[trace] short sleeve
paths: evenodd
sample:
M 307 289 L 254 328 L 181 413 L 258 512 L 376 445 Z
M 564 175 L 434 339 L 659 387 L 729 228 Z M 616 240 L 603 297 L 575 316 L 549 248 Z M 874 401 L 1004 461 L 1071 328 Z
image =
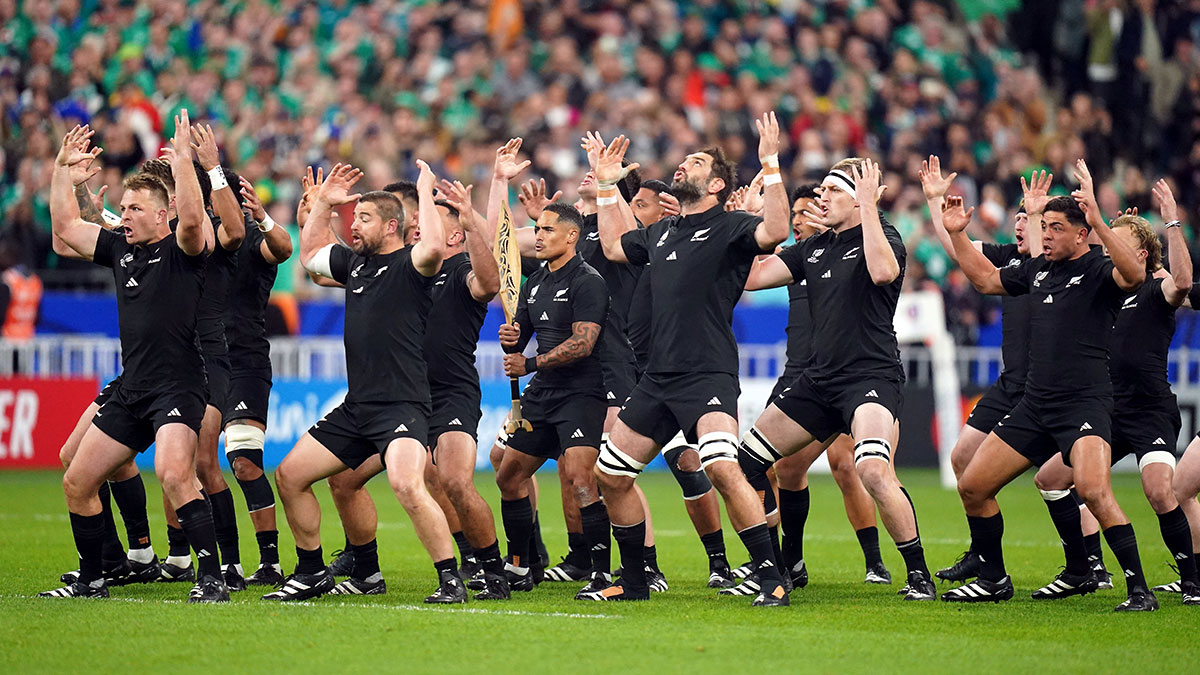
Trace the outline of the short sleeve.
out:
M 762 218 L 745 212 L 735 211 L 729 215 L 737 218 L 729 229 L 729 248 L 753 255 L 760 255 L 764 252 L 758 242 L 755 235 L 758 225 L 762 222 Z
M 608 290 L 603 278 L 596 274 L 588 274 L 582 278 L 583 283 L 578 285 L 572 301 L 572 321 L 594 323 L 604 326 L 607 319 L 609 300 Z
M 353 254 L 351 250 L 344 246 L 338 245 L 334 245 L 330 251 L 330 266 L 331 278 L 344 285 L 348 282 Z
M 1030 284 L 1029 280 L 1036 258 L 1023 261 L 1020 265 L 1012 267 L 1005 267 L 999 270 L 1001 283 L 1007 295 L 1014 296 L 1024 295 L 1030 293 Z
M 1105 293 L 1111 298 L 1124 299 L 1130 292 L 1120 288 L 1113 276 L 1115 265 L 1108 256 L 1097 257 L 1097 263 L 1096 267 L 1100 270 L 1101 286 Z
M 805 247 L 801 244 L 796 244 L 784 248 L 776 255 L 788 268 L 793 278 L 793 283 L 798 283 L 805 278 L 804 261 L 804 253 Z
M 124 236 L 103 228 L 100 228 L 94 251 L 93 262 L 110 268 L 114 266 L 119 255 L 118 251 L 122 250 L 122 245 L 125 244 Z
M 622 235 L 620 240 L 622 248 L 629 263 L 636 265 L 643 265 L 649 263 L 649 235 L 651 228 L 631 230 Z

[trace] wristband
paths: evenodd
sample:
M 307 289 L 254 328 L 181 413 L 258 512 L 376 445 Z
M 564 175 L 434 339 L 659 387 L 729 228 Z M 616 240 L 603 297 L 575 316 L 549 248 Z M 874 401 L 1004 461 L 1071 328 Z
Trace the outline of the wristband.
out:
M 536 361 L 536 357 L 527 357 L 525 360 L 525 368 L 527 375 L 535 372 L 538 370 Z
M 1181 227 L 1181 221 L 1177 219 L 1167 222 L 1165 225 L 1165 229 L 1169 229 L 1175 227 Z
M 228 187 L 228 182 L 223 170 L 219 165 L 207 171 L 211 184 L 211 191 L 213 192 Z
M 605 197 L 598 197 L 596 201 L 597 205 L 598 206 L 618 205 L 618 197 L 614 196 L 607 196 Z
M 763 179 L 764 187 L 783 183 L 782 176 L 778 173 L 765 173 Z
M 761 159 L 761 163 L 763 167 L 779 168 L 779 161 L 778 152 L 767 156 Z
M 269 214 L 265 214 L 264 218 L 261 222 L 257 222 L 257 226 L 261 233 L 265 233 L 270 232 L 276 225 L 276 224 Z

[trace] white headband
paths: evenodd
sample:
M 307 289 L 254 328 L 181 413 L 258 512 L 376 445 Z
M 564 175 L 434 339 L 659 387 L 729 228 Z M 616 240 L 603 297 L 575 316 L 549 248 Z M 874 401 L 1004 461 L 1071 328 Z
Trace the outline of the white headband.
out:
M 835 186 L 851 195 L 856 194 L 854 183 L 850 176 L 843 171 L 834 169 L 829 172 L 822 181 L 822 186 L 830 182 Z

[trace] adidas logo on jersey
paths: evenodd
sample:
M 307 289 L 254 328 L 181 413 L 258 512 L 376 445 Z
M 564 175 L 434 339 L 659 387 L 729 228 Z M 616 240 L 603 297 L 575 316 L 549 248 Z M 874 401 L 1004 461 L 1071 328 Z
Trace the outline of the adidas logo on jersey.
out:
M 823 279 L 827 279 L 831 278 L 831 270 L 827 270 L 821 277 Z
M 394 433 L 403 432 L 405 432 L 410 431 L 409 430 L 405 424 L 400 424 L 394 431 Z
M 1089 424 L 1091 423 L 1084 422 L 1081 427 L 1079 431 L 1091 430 L 1094 428 Z
M 707 405 L 713 406 L 716 405 L 721 405 L 721 401 L 716 397 L 714 396 L 713 398 L 708 401 Z
M 673 251 L 664 259 L 667 261 L 672 261 L 677 260 L 677 256 L 675 251 Z
M 872 389 L 865 395 L 866 397 L 879 398 L 879 397 L 876 390 Z
M 173 408 L 167 415 L 167 417 L 181 417 L 181 414 L 178 408 Z
M 615 400 L 615 395 L 612 391 L 608 391 L 606 396 L 607 400 Z
M 248 410 L 248 408 L 247 404 L 243 401 L 241 401 L 235 406 L 235 410 Z
M 572 433 L 571 438 L 574 439 L 579 438 L 583 438 L 584 434 L 582 433 L 581 429 L 578 428 Z
M 807 279 L 803 279 L 799 284 L 801 286 L 807 286 Z
M 1155 439 L 1152 443 L 1152 445 L 1166 445 L 1166 444 L 1163 438 L 1160 437 Z
M 548 321 L 549 319 L 547 312 L 543 312 L 541 316 L 540 315 L 539 320 L 544 321 Z
M 1053 304 L 1053 296 L 1051 295 L 1047 295 L 1045 299 L 1043 300 L 1043 304 Z
M 453 425 L 461 426 L 462 424 L 459 418 L 453 418 L 449 423 L 449 425 L 455 426 Z
M 125 287 L 130 288 L 139 286 L 139 285 L 134 278 L 130 278 L 125 285 Z

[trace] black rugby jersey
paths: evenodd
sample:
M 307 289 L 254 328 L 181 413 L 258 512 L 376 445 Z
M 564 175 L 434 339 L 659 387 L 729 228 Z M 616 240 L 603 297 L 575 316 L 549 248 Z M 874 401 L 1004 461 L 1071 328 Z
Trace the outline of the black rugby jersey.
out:
M 487 303 L 480 303 L 472 296 L 468 283 L 468 277 L 472 270 L 468 254 L 462 252 L 444 260 L 439 273 L 432 280 L 432 307 L 429 313 L 424 345 L 430 389 L 445 389 L 479 391 L 479 373 L 475 366 L 475 354 L 480 332 L 487 310 Z
M 215 249 L 207 258 L 204 286 L 201 296 L 197 316 L 197 329 L 202 353 L 206 356 L 221 356 L 227 354 L 226 331 L 224 321 L 230 294 L 237 272 L 240 249 L 244 247 L 230 251 L 221 246 L 219 238 L 214 232 Z M 214 230 L 219 229 L 220 219 L 213 215 L 211 219 Z
M 1006 293 L 1014 296 L 1027 294 L 1031 296 L 1031 344 L 1038 346 L 1029 353 L 1030 366 L 1026 386 L 1026 396 L 1061 400 L 1082 394 L 1111 395 L 1112 387 L 1107 367 L 1113 327 L 1119 307 L 1128 293 L 1119 288 L 1112 276 L 1114 265 L 1103 253 L 1101 246 L 1091 246 L 1089 252 L 1074 260 L 1050 261 L 1043 257 L 1030 259 L 1017 266 L 1000 269 L 1000 278 Z
M 879 287 L 871 280 L 863 250 L 863 231 L 861 225 L 838 233 L 831 230 L 811 237 L 777 254 L 791 271 L 795 285 L 806 280 L 812 335 L 812 359 L 806 371 L 814 381 L 867 376 L 879 377 L 902 383 L 904 378 L 894 326 L 894 317 L 906 267 L 906 250 L 899 234 L 893 226 L 883 220 L 883 230 L 897 260 L 900 272 L 891 283 Z
M 1002 320 L 1002 344 L 1003 372 L 1014 385 L 1023 386 L 1027 377 L 1029 362 L 1030 313 L 1031 299 L 1027 294 L 1020 296 L 1005 296 L 1001 298 Z M 1031 257 L 1020 254 L 1016 244 L 999 245 L 990 243 L 982 243 L 982 252 L 995 267 L 999 269 L 1018 266 Z
M 608 286 L 599 274 L 577 254 L 555 272 L 545 265 L 529 276 L 522 289 L 514 319 L 520 325 L 523 339 L 536 332 L 538 345 L 537 355 L 545 355 L 573 334 L 573 324 L 577 322 L 597 323 L 603 332 L 609 310 Z M 559 367 L 537 370 L 528 386 L 593 393 L 603 389 L 602 359 L 603 355 L 603 335 L 599 335 L 592 351 L 587 357 Z
M 122 386 L 137 390 L 149 390 L 164 386 L 205 387 L 204 367 L 197 339 L 197 315 L 205 274 L 205 255 L 189 256 L 180 249 L 174 233 L 153 244 L 138 246 L 128 245 L 123 234 L 101 229 L 96 244 L 93 262 L 113 269 L 116 290 L 123 370 Z
M 230 364 L 236 370 L 267 370 L 271 369 L 269 341 L 266 336 L 266 309 L 277 274 L 277 266 L 266 260 L 262 254 L 263 235 L 254 223 L 248 222 L 245 239 L 238 253 L 237 271 L 233 281 L 224 318 L 225 330 Z
M 430 397 L 423 351 L 427 319 L 432 303 L 430 289 L 433 280 L 420 274 L 411 262 L 412 247 L 406 247 L 389 254 L 361 256 L 344 246 L 334 245 L 330 261 L 331 277 L 345 286 L 346 295 L 344 339 L 348 374 L 347 402 L 428 402 Z
M 627 258 L 632 265 L 650 264 L 650 302 L 651 340 L 646 372 L 657 373 L 716 372 L 736 375 L 739 371 L 738 352 L 731 325 L 733 309 L 739 300 L 755 257 L 763 253 L 755 239 L 755 231 L 762 218 L 739 211 L 727 212 L 720 205 L 694 215 L 667 217 L 644 229 L 633 230 L 622 235 L 621 243 Z
M 638 369 L 643 371 L 647 366 L 651 342 L 652 316 L 651 290 L 650 286 L 651 272 L 650 267 L 646 264 L 640 274 L 631 297 L 627 319 L 628 338 L 635 357 Z
M 1166 299 L 1162 290 L 1163 278 L 1150 278 L 1135 292 L 1125 296 L 1118 311 L 1113 331 L 1109 369 L 1112 380 L 1114 398 L 1121 400 L 1152 400 L 1170 396 L 1172 392 L 1167 377 L 1167 360 L 1169 348 L 1176 326 L 1176 309 Z
M 809 306 L 807 279 L 802 279 L 789 285 L 787 289 L 789 298 L 788 319 L 785 329 L 786 339 L 786 360 L 784 371 L 790 373 L 801 371 L 809 366 L 812 358 L 812 342 L 813 338 L 812 321 Z

